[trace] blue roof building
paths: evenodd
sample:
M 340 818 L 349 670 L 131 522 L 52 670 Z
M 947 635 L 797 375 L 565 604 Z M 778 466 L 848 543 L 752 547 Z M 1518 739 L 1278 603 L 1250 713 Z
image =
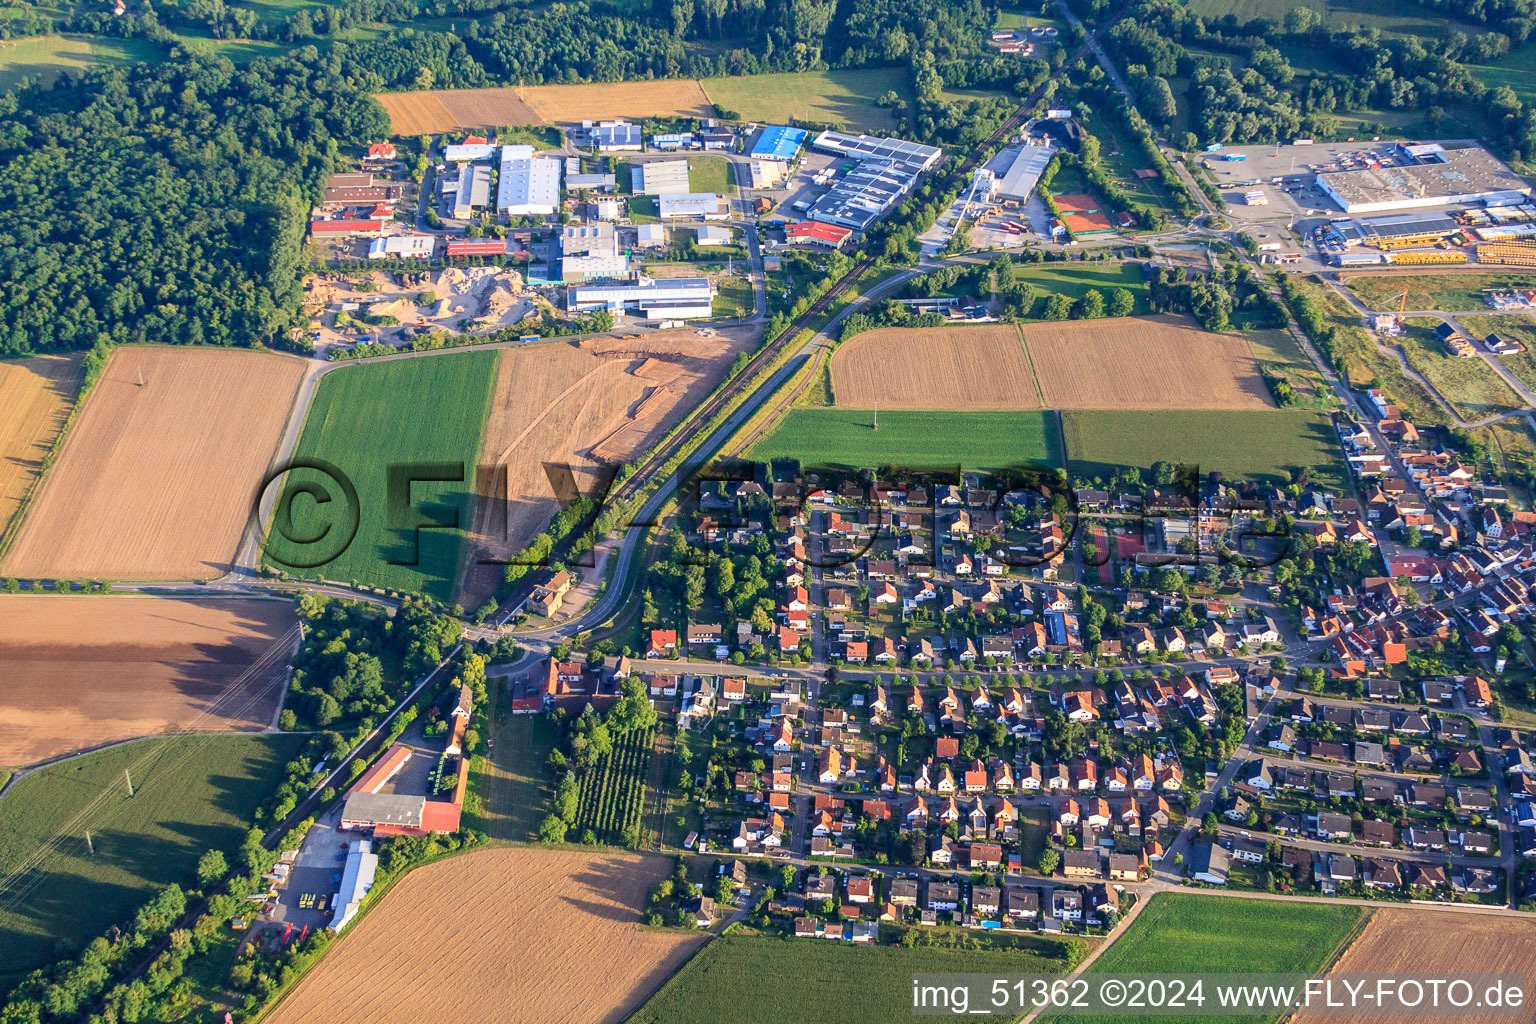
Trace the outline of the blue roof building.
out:
M 795 158 L 808 134 L 806 130 L 787 126 L 767 125 L 750 153 L 753 158 L 788 162 Z

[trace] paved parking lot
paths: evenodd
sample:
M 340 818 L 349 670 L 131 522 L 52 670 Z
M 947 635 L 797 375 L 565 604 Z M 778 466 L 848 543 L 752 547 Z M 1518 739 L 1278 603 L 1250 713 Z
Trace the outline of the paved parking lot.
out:
M 307 926 L 313 930 L 328 925 L 332 915 L 330 904 L 340 884 L 335 878 L 343 869 L 348 844 L 359 836 L 337 830 L 341 810 L 338 806 L 316 821 L 307 834 L 285 887 L 279 891 L 278 906 L 268 918 L 283 925 L 292 922 L 296 930 Z M 326 909 L 302 908 L 298 905 L 305 894 L 315 894 L 325 897 Z

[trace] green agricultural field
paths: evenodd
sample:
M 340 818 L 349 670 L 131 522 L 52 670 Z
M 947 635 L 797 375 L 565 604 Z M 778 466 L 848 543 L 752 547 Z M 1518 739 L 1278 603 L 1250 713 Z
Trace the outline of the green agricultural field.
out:
M 1536 288 L 1536 273 L 1514 270 L 1506 272 L 1478 273 L 1455 273 L 1442 275 L 1354 277 L 1347 280 L 1347 287 L 1372 309 L 1385 311 L 1400 308 L 1399 294 L 1407 290 L 1406 310 L 1463 311 L 1487 311 L 1489 307 L 1483 296 L 1485 289 Z
M 1480 356 L 1462 357 L 1449 355 L 1434 334 L 1434 328 L 1441 321 L 1429 319 L 1409 319 L 1404 334 L 1393 340 L 1403 351 L 1411 366 L 1422 374 L 1465 420 L 1470 421 L 1524 407 L 1524 403 L 1509 385 Z
M 1062 293 L 1075 300 L 1091 289 L 1098 289 L 1107 293 L 1117 288 L 1130 289 L 1135 299 L 1134 316 L 1149 313 L 1147 286 L 1140 264 L 1113 262 L 1072 262 L 1015 263 L 1014 280 L 1026 281 L 1033 285 L 1038 295 L 1032 313 L 1036 319 L 1043 311 L 1047 296 L 1052 293 Z
M 323 378 L 307 418 L 295 460 L 321 460 L 337 467 L 355 486 L 359 504 L 357 536 L 337 555 L 335 542 L 322 533 L 328 523 L 346 522 L 344 497 L 322 507 L 323 495 L 307 496 L 297 489 L 316 482 L 333 494 L 338 486 L 303 468 L 290 474 L 286 502 L 293 509 L 293 526 L 273 529 L 266 554 L 275 566 L 344 582 L 352 581 L 427 595 L 450 602 L 461 557 L 465 527 L 470 523 L 477 454 L 498 358 L 497 351 L 460 351 L 404 359 L 361 363 L 333 371 Z M 407 502 L 398 500 L 406 476 L 415 476 Z M 396 480 L 396 508 L 391 509 L 390 478 Z M 292 543 L 284 538 L 323 538 L 311 544 Z M 451 528 L 420 528 L 431 523 L 454 524 Z
M 733 179 L 730 163 L 722 156 L 688 156 L 689 186 L 693 192 L 706 192 L 729 196 L 734 194 Z
M 1198 466 L 1202 474 L 1217 469 L 1229 480 L 1261 480 L 1282 484 L 1290 481 L 1293 469 L 1305 469 L 1311 478 L 1344 487 L 1347 481 L 1337 438 L 1327 414 L 1305 409 L 1239 411 L 1065 411 L 1061 415 L 1071 473 L 1076 477 L 1109 479 L 1125 466 L 1146 470 L 1159 461 Z
M 1320 973 L 1335 959 L 1355 933 L 1366 913 L 1362 907 L 1329 904 L 1269 901 L 1178 893 L 1158 893 L 1127 930 L 1089 967 L 1090 974 L 1145 974 L 1277 972 Z M 1041 1020 L 1077 1024 L 1119 1024 L 1145 1018 L 1129 1015 L 1103 1016 L 1052 1014 Z M 1278 1015 L 1200 1016 L 1200 1021 L 1256 1023 Z
M 906 72 L 895 68 L 767 74 L 705 79 L 700 83 L 715 106 L 737 113 L 743 120 L 787 124 L 791 118 L 802 121 L 842 125 L 865 131 L 889 131 L 896 126 L 891 110 L 877 106 L 876 101 L 891 90 L 905 100 L 911 100 L 911 88 Z
M 590 829 L 598 842 L 615 845 L 625 844 L 630 833 L 639 834 L 646 805 L 646 781 L 656 737 L 655 729 L 631 729 L 614 741 L 611 752 L 601 758 L 581 776 L 577 817 L 570 838 L 581 840 Z
M 1385 35 L 1418 35 L 1433 38 L 1442 38 L 1451 26 L 1474 34 L 1478 29 L 1452 21 L 1442 14 L 1405 7 L 1387 0 L 1320 0 L 1304 5 L 1322 15 L 1329 28 L 1339 30 L 1353 28 L 1378 29 Z M 1192 0 L 1189 5 L 1192 12 L 1213 23 L 1230 14 L 1241 24 L 1257 18 L 1266 18 L 1280 24 L 1287 12 L 1297 5 L 1287 0 Z
M 0 972 L 0 990 L 19 975 L 53 959 L 57 942 L 73 948 L 127 918 L 156 889 L 172 883 L 194 885 L 197 860 L 214 847 L 231 853 L 240 845 L 254 812 L 281 780 L 284 766 L 307 741 L 298 735 L 246 736 L 208 734 L 127 743 L 48 766 L 18 781 L 0 802 Z M 67 827 L 53 849 L 17 877 L 11 876 Z M 135 795 L 127 796 L 123 769 L 131 769 Z M 83 834 L 89 828 L 95 854 L 88 852 Z
M 841 465 L 872 468 L 892 465 L 918 469 L 960 466 L 968 469 L 993 470 L 1026 465 L 1060 466 L 1061 453 L 1052 412 L 1034 411 L 1014 412 L 880 411 L 878 431 L 873 427 L 874 413 L 867 410 L 792 408 L 773 432 L 760 439 L 746 454 L 752 460 L 797 459 L 804 465 Z
M 792 1024 L 828 1018 L 828 998 L 835 998 L 838 1024 L 886 1024 L 911 1017 L 911 978 L 918 973 L 1023 974 L 1056 973 L 1066 969 L 1055 940 L 1020 936 L 1024 948 L 983 950 L 861 945 L 837 942 L 728 934 L 709 942 L 631 1017 L 627 1024 L 733 1024 L 744 1019 L 743 1008 L 751 1006 L 750 1019 L 757 1024 Z M 764 989 L 764 978 L 794 979 L 794 983 L 772 986 L 771 993 Z M 974 1014 L 966 1019 L 998 1019 Z
M 49 35 L 0 41 L 0 90 L 11 90 L 27 77 L 46 85 L 63 73 L 78 74 L 93 66 L 102 65 L 126 66 L 143 61 L 158 61 L 160 52 L 154 45 L 144 40 L 86 38 L 75 36 Z

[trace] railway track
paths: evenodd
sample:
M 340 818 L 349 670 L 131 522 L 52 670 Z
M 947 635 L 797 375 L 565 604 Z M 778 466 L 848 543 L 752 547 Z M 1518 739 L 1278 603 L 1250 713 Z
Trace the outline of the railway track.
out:
M 665 464 L 678 454 L 693 437 L 697 426 L 706 423 L 748 389 L 760 372 L 774 361 L 782 350 L 816 317 L 822 313 L 875 263 L 874 257 L 866 257 L 858 262 L 803 313 L 788 325 L 775 340 L 762 347 L 727 386 L 721 389 L 699 406 L 681 422 L 671 438 L 648 455 L 610 497 L 612 501 L 622 502 L 629 501 L 646 487 L 657 467 Z

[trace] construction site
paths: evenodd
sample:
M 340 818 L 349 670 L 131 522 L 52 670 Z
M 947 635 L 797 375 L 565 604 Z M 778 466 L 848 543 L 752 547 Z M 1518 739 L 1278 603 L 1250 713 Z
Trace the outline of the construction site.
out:
M 556 309 L 544 296 L 527 286 L 521 273 L 493 266 L 414 272 L 374 272 L 319 274 L 304 283 L 311 340 L 322 355 L 331 348 L 366 341 L 397 343 L 425 330 L 444 330 L 456 333 L 489 334 Z

